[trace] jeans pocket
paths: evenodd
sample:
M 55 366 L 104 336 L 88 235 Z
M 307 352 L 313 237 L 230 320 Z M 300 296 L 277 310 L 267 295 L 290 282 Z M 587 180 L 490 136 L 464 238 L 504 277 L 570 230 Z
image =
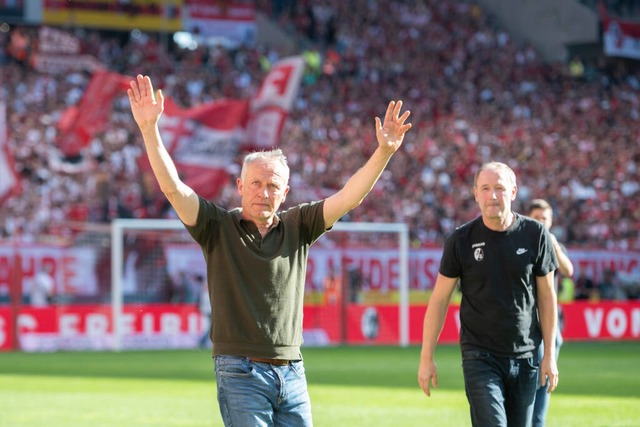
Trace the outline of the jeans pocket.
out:
M 252 377 L 254 369 L 248 359 L 240 357 L 220 356 L 215 357 L 215 369 L 216 375 L 241 378 L 246 377 Z
M 526 362 L 523 364 L 527 365 L 528 368 L 536 371 L 539 370 L 539 361 L 536 362 L 535 358 L 527 358 L 522 361 Z
M 305 376 L 305 369 L 302 360 L 299 361 L 291 362 L 290 366 L 291 370 L 300 378 L 306 377 Z

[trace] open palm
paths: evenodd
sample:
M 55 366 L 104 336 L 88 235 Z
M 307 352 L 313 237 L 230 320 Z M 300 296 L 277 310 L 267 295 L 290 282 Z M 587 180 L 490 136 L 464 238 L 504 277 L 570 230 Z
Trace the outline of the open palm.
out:
M 164 109 L 164 98 L 160 90 L 157 91 L 157 100 L 154 96 L 153 87 L 150 78 L 147 76 L 138 75 L 135 80 L 130 81 L 130 87 L 127 91 L 131 106 L 133 116 L 136 122 L 141 129 L 148 126 L 155 126 L 157 123 Z
M 404 124 L 411 112 L 407 110 L 401 116 L 400 113 L 402 106 L 402 100 L 396 101 L 391 101 L 388 106 L 383 122 L 377 117 L 375 118 L 376 122 L 376 136 L 380 147 L 395 151 L 401 146 L 405 133 L 413 126 L 409 123 Z

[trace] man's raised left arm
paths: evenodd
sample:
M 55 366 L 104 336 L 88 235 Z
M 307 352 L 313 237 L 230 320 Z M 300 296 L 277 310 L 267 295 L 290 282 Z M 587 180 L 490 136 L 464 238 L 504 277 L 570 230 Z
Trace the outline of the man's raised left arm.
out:
M 378 142 L 378 146 L 376 150 L 366 163 L 348 180 L 342 189 L 327 198 L 324 203 L 323 214 L 326 228 L 329 228 L 345 214 L 359 205 L 371 190 L 384 170 L 389 160 L 402 144 L 405 133 L 411 128 L 411 123 L 405 123 L 411 112 L 405 111 L 401 116 L 402 101 L 391 101 L 388 106 L 383 123 L 379 117 L 375 117 L 376 127 L 376 135 Z

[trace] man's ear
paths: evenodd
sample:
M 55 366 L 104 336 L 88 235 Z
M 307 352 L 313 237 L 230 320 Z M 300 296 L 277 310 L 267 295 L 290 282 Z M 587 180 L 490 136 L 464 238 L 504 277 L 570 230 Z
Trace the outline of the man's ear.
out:
M 242 194 L 242 182 L 241 178 L 237 178 L 237 181 L 236 179 L 238 193 Z

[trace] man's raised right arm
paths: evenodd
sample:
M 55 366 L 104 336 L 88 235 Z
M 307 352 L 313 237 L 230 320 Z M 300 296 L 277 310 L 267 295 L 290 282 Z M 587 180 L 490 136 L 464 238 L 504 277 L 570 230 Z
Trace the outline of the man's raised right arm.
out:
M 191 226 L 196 224 L 199 207 L 199 200 L 197 194 L 181 180 L 175 165 L 164 145 L 161 138 L 158 126 L 158 122 L 164 109 L 164 98 L 162 92 L 158 90 L 155 97 L 151 81 L 148 76 L 139 75 L 130 84 L 131 88 L 127 90 L 134 118 L 139 127 L 142 134 L 148 158 L 157 181 L 161 189 L 184 224 Z

